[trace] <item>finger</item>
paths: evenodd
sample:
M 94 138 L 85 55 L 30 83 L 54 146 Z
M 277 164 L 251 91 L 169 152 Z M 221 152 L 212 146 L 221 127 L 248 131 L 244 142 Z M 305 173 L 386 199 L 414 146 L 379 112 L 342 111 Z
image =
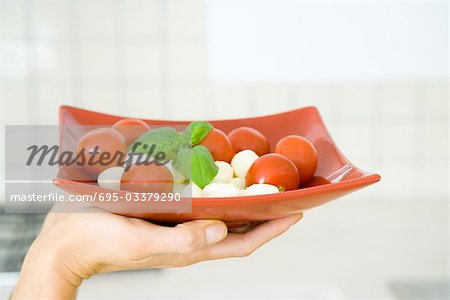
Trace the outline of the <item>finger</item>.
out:
M 177 225 L 173 230 L 174 244 L 173 244 L 175 252 L 184 253 L 190 253 L 205 248 L 221 241 L 227 236 L 227 227 L 222 221 L 210 220 L 197 220 Z
M 139 246 L 143 252 L 148 254 L 175 253 L 192 253 L 201 249 L 205 248 L 221 241 L 227 236 L 227 227 L 222 221 L 216 220 L 199 220 L 187 222 L 173 227 L 167 227 L 155 225 L 138 219 L 131 219 L 135 226 L 133 238 L 140 239 Z
M 302 213 L 265 222 L 253 228 L 245 234 L 229 234 L 228 237 L 221 242 L 213 246 L 203 250 L 198 253 L 198 258 L 205 260 L 210 260 L 231 257 L 242 257 L 247 256 L 254 252 L 255 250 L 286 231 L 303 217 Z

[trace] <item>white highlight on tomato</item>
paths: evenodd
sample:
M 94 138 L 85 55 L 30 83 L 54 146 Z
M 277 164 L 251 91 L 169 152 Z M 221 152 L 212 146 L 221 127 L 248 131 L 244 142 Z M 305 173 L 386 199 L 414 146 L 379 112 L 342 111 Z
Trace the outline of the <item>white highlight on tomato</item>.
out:
M 258 159 L 258 156 L 254 151 L 250 150 L 244 150 L 239 152 L 232 158 L 231 165 L 233 169 L 236 176 L 236 177 L 245 178 L 248 171 L 255 160 Z
M 230 183 L 233 177 L 233 169 L 229 163 L 222 161 L 216 161 L 215 163 L 218 168 L 218 172 L 214 179 L 211 181 L 214 183 Z
M 231 184 L 232 184 L 238 188 L 238 189 L 243 190 L 245 189 L 245 178 L 241 178 L 237 177 L 236 178 L 232 178 L 231 180 Z
M 125 169 L 122 167 L 111 167 L 101 172 L 98 177 L 97 180 L 99 186 L 104 188 L 116 190 L 120 190 L 121 183 L 121 179 Z
M 203 192 L 203 196 L 206 197 L 231 197 L 240 196 L 240 191 L 237 187 L 232 184 L 228 183 L 212 183 L 204 187 Z
M 279 191 L 279 190 L 276 186 L 268 184 L 253 184 L 245 189 L 243 195 L 247 196 L 256 195 L 271 194 L 280 192 Z
M 200 198 L 203 196 L 203 192 L 201 188 L 196 185 L 195 183 L 191 182 L 188 185 L 187 184 L 181 193 L 182 198 L 183 197 L 190 198 Z

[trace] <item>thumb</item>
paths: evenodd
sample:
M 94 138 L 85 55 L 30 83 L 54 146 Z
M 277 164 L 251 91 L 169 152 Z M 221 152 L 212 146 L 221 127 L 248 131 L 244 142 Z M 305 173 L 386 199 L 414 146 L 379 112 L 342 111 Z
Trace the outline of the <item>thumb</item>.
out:
M 196 220 L 194 221 L 186 222 L 171 229 L 173 238 L 172 242 L 173 244 L 173 251 L 179 253 L 191 253 L 217 243 L 224 239 L 227 235 L 227 228 L 224 222 L 216 220 Z

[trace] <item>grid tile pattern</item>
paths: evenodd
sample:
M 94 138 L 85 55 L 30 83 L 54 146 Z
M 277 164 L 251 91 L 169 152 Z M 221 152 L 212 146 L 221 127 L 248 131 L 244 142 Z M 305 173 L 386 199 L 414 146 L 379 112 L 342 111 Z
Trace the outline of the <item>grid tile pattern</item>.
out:
M 365 197 L 376 200 L 380 198 L 409 200 L 415 198 L 440 199 L 448 196 L 448 94 L 446 81 L 384 82 L 346 82 L 277 84 L 269 82 L 257 82 L 249 84 L 231 84 L 211 81 L 208 76 L 208 48 L 205 42 L 203 7 L 201 1 L 122 1 L 118 0 L 88 1 L 21 1 L 5 0 L 0 3 L 0 89 L 2 120 L 5 124 L 33 123 L 50 124 L 57 122 L 57 107 L 62 104 L 75 105 L 108 113 L 147 118 L 182 119 L 231 118 L 275 113 L 312 104 L 319 108 L 332 135 L 345 154 L 358 166 L 379 172 L 383 175 L 382 183 L 364 193 Z

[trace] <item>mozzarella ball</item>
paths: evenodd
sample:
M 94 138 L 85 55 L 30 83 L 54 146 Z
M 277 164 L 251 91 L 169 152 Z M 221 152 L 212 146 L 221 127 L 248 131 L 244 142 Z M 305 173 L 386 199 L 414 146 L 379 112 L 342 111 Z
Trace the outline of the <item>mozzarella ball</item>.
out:
M 280 192 L 279 191 L 279 190 L 276 186 L 268 184 L 253 184 L 245 189 L 243 195 L 247 196 L 256 195 L 271 194 Z
M 173 184 L 173 188 L 172 192 L 175 194 L 176 193 L 182 194 L 182 193 L 186 187 L 187 185 L 188 184 L 180 183 L 175 183 Z
M 188 185 L 187 184 L 181 193 L 182 198 L 183 197 L 190 198 L 200 198 L 203 196 L 203 192 L 200 187 L 198 187 L 195 183 L 191 182 Z
M 243 190 L 245 189 L 246 181 L 245 183 L 245 178 L 241 178 L 235 177 L 237 178 L 232 178 L 231 180 L 231 184 L 232 184 L 238 188 L 238 189 Z
M 218 168 L 218 172 L 214 179 L 211 181 L 214 183 L 230 183 L 233 177 L 233 169 L 229 163 L 222 161 L 216 161 L 215 163 Z
M 98 177 L 97 180 L 99 186 L 104 188 L 116 190 L 120 190 L 121 183 L 121 179 L 125 169 L 122 167 L 111 167 L 101 172 Z
M 258 159 L 258 156 L 254 151 L 250 150 L 244 150 L 239 152 L 232 158 L 231 165 L 233 169 L 236 176 L 236 177 L 245 178 L 248 171 L 255 160 Z
M 203 192 L 203 196 L 206 197 L 231 197 L 240 196 L 240 190 L 232 184 L 228 183 L 212 183 L 204 187 Z
M 176 183 L 181 183 L 186 182 L 187 178 L 182 174 L 173 168 L 172 161 L 169 161 L 165 166 L 169 169 L 172 174 L 172 176 L 175 184 Z

